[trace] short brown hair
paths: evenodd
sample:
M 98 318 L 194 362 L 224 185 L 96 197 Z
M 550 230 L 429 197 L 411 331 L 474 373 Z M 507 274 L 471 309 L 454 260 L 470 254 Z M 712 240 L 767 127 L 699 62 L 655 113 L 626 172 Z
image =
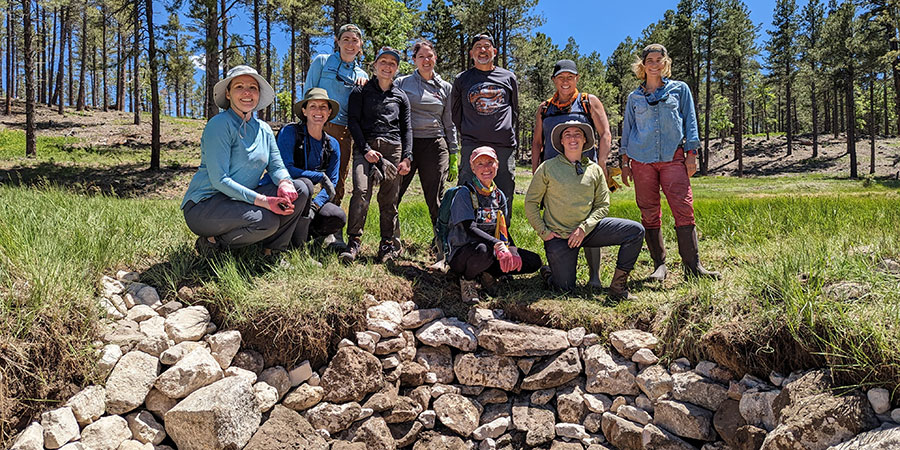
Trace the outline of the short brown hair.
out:
M 419 50 L 423 48 L 428 48 L 436 53 L 433 43 L 426 39 L 419 39 L 414 45 L 412 51 L 412 56 L 414 60 Z

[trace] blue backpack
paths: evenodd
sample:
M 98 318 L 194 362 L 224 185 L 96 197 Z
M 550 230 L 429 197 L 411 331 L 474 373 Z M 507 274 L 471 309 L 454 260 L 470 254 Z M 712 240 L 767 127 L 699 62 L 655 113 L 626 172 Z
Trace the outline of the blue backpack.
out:
M 450 187 L 444 194 L 439 210 L 437 219 L 434 228 L 435 242 L 443 260 L 448 261 L 450 251 L 450 247 L 448 239 L 450 227 L 450 223 L 451 208 L 453 200 L 461 189 L 466 190 L 470 195 L 473 211 L 478 209 L 478 201 L 476 195 L 473 190 L 464 185 Z

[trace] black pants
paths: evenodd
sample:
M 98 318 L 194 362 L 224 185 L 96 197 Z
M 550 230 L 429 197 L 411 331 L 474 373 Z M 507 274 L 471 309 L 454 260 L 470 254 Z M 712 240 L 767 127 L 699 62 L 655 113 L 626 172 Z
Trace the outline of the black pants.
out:
M 441 200 L 443 196 L 445 183 L 448 175 L 449 159 L 449 152 L 446 140 L 442 137 L 436 138 L 413 138 L 413 158 L 409 173 L 403 179 L 400 187 L 399 196 L 401 201 L 417 170 L 433 227 L 436 222 Z
M 464 279 L 469 280 L 474 279 L 482 273 L 486 272 L 494 276 L 533 273 L 540 269 L 542 262 L 540 256 L 527 250 L 518 248 L 518 253 L 522 260 L 522 269 L 505 273 L 501 270 L 499 262 L 493 253 L 493 248 L 484 243 L 465 245 L 457 250 L 450 262 L 450 269 Z

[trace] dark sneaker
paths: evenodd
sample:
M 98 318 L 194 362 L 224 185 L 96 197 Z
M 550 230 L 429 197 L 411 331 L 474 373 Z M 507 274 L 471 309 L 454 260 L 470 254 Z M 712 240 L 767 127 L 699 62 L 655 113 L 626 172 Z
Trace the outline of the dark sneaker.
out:
M 552 273 L 551 269 L 549 265 L 543 265 L 539 271 L 540 276 L 544 283 L 548 287 L 552 287 Z
M 468 304 L 474 304 L 480 302 L 480 300 L 477 288 L 477 282 L 474 280 L 467 280 L 460 278 L 460 286 L 461 302 Z
M 355 261 L 358 257 L 361 244 L 360 238 L 350 238 L 347 247 L 344 251 L 340 253 L 339 257 L 341 261 L 345 264 L 349 264 Z
M 217 244 L 209 242 L 208 238 L 200 236 L 202 237 L 198 237 L 195 243 L 195 249 L 200 256 L 204 258 L 208 258 L 211 257 L 217 253 L 219 249 Z
M 499 280 L 487 272 L 483 272 L 480 276 L 481 287 L 491 296 L 496 296 L 497 290 L 499 284 Z
M 379 250 L 377 256 L 377 261 L 380 263 L 386 263 L 395 259 L 399 256 L 399 251 L 394 245 L 391 241 L 381 241 L 379 246 Z

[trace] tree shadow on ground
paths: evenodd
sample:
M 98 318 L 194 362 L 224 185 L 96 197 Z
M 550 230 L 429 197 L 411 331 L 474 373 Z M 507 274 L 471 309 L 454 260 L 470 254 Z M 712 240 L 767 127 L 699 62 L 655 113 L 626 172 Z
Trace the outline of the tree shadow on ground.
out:
M 124 163 L 103 167 L 61 164 L 52 162 L 40 162 L 29 166 L 20 165 L 9 168 L 0 169 L 0 183 L 12 186 L 32 188 L 54 185 L 65 186 L 69 190 L 91 194 L 99 193 L 124 198 L 131 198 L 152 196 L 160 192 L 178 187 L 175 181 L 177 177 L 195 173 L 196 167 L 172 165 L 156 170 L 150 170 L 147 163 L 141 162 Z

